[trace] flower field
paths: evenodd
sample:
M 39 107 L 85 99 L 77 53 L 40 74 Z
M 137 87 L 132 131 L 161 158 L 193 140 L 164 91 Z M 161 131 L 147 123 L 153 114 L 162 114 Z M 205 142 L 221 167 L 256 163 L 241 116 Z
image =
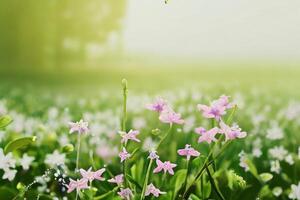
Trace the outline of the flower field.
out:
M 298 90 L 293 97 L 288 89 L 281 95 L 277 92 L 260 88 L 233 90 L 227 87 L 212 88 L 184 87 L 170 87 L 166 89 L 139 92 L 132 90 L 130 79 L 115 82 L 118 87 L 94 91 L 92 95 L 81 93 L 45 91 L 32 88 L 4 87 L 0 88 L 0 199 L 123 199 L 130 200 L 157 199 L 166 200 L 187 199 L 191 200 L 218 199 L 224 200 L 287 199 L 300 199 L 300 104 Z

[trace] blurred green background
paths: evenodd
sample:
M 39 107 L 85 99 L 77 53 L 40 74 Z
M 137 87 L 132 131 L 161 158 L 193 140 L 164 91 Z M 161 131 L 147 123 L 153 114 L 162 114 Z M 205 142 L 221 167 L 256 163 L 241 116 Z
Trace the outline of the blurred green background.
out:
M 17 86 L 22 86 L 26 83 L 40 86 L 89 86 L 98 87 L 119 84 L 120 79 L 124 77 L 130 80 L 132 87 L 152 89 L 180 86 L 206 85 L 222 87 L 226 85 L 246 90 L 253 87 L 265 87 L 274 90 L 294 94 L 298 87 L 300 71 L 298 59 L 300 54 L 299 35 L 296 17 L 300 15 L 295 7 L 299 4 L 296 0 L 288 3 L 249 1 L 212 2 L 192 0 L 188 2 L 174 0 L 164 5 L 164 1 L 110 0 L 54 0 L 44 1 L 30 0 L 26 1 L 16 0 L 1 0 L 0 5 L 0 75 L 1 83 Z

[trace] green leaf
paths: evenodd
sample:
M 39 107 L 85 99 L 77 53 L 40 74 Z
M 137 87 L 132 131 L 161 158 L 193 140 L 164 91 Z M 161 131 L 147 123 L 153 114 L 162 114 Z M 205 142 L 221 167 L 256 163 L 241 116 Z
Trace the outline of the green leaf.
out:
M 1 116 L 0 119 L 0 129 L 4 129 L 6 127 L 13 121 L 11 117 L 7 115 L 3 115 L 5 116 Z
M 127 180 L 131 182 L 133 184 L 140 190 L 142 190 L 142 186 L 136 181 L 133 179 L 134 178 L 129 175 L 127 173 L 126 176 Z
M 189 197 L 189 199 L 194 200 L 200 200 L 200 198 L 193 194 L 192 193 Z
M 11 152 L 15 150 L 28 145 L 34 142 L 35 142 L 36 138 L 36 136 L 32 136 L 30 137 L 25 137 L 16 139 L 10 142 L 5 146 L 4 150 L 5 154 L 9 152 Z
M 74 146 L 72 144 L 68 144 L 62 147 L 62 152 L 65 153 L 70 153 L 74 151 Z
M 176 196 L 177 192 L 178 192 L 183 184 L 184 184 L 185 178 L 187 171 L 186 169 L 182 169 L 180 170 L 179 170 L 175 173 L 174 178 L 176 178 L 174 190 L 174 196 Z
M 248 166 L 251 173 L 253 175 L 259 180 L 260 180 L 260 178 L 258 174 L 256 166 L 254 165 L 252 161 L 248 158 L 247 157 L 246 161 L 245 161 Z
M 261 180 L 265 183 L 269 181 L 273 178 L 273 175 L 269 173 L 262 173 L 258 176 L 260 176 Z

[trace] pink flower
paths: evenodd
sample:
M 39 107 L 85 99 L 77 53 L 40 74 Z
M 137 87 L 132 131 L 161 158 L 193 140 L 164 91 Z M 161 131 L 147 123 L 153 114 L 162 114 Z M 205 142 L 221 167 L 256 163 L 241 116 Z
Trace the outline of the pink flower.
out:
M 132 191 L 128 188 L 123 189 L 122 187 L 119 192 L 118 193 L 118 194 L 122 199 L 129 200 L 133 197 Z
M 149 154 L 148 158 L 152 160 L 154 159 L 158 159 L 159 157 L 156 153 L 156 151 L 155 150 L 151 150 L 150 152 L 149 150 Z
M 199 104 L 197 106 L 200 112 L 201 111 L 202 111 L 203 117 L 208 118 L 216 118 L 214 119 L 218 120 L 220 119 L 222 115 L 226 114 L 226 109 L 225 107 L 218 104 L 213 104 L 210 106 Z
M 72 179 L 70 179 L 70 183 L 67 186 L 68 190 L 66 191 L 69 193 L 76 189 L 78 191 L 82 189 L 87 189 L 89 188 L 87 184 L 88 182 L 88 180 L 86 179 L 82 179 L 84 178 L 81 179 L 76 181 Z
M 70 129 L 70 133 L 77 132 L 80 134 L 82 134 L 87 133 L 89 129 L 88 128 L 88 122 L 84 122 L 82 119 L 78 122 L 69 122 Z
M 203 116 L 206 118 L 215 118 L 216 120 L 220 120 L 221 116 L 225 114 L 226 114 L 226 109 L 232 108 L 234 104 L 230 103 L 229 102 L 229 96 L 228 96 L 223 95 L 219 97 L 219 99 L 213 101 L 210 105 L 210 106 L 199 104 L 197 106 L 199 110 L 203 112 Z
M 123 183 L 123 179 L 124 175 L 122 174 L 120 174 L 116 176 L 115 177 L 108 180 L 108 182 L 112 183 L 116 183 L 117 185 L 121 185 Z
M 105 168 L 100 169 L 94 172 L 90 170 L 92 170 L 91 166 L 87 171 L 83 169 L 81 169 L 79 170 L 82 177 L 90 182 L 92 182 L 94 179 L 102 181 L 105 180 L 102 176 L 103 172 L 104 174 Z
M 218 100 L 215 100 L 218 102 L 215 102 L 221 106 L 226 107 L 224 108 L 229 109 L 233 107 L 234 106 L 233 104 L 229 102 L 229 96 L 223 95 L 221 95 Z
M 196 128 L 195 131 L 197 134 L 200 134 L 200 136 L 198 140 L 198 143 L 202 143 L 201 142 L 205 141 L 210 144 L 213 141 L 217 141 L 217 138 L 216 140 L 215 136 L 219 131 L 219 129 L 215 127 L 216 128 L 209 129 L 211 130 L 205 131 L 207 130 L 201 127 L 198 128 Z
M 161 122 L 165 123 L 174 124 L 172 123 L 179 124 L 183 124 L 185 120 L 181 119 L 181 114 L 175 112 L 170 108 L 167 109 L 164 109 L 161 113 L 159 117 L 159 119 Z
M 167 105 L 167 103 L 164 99 L 160 98 L 157 98 L 155 102 L 152 104 L 148 104 L 147 103 L 146 108 L 153 111 L 159 112 L 159 113 L 163 111 Z
M 156 188 L 152 183 L 148 185 L 145 192 L 145 196 L 149 196 L 151 194 L 155 196 L 155 197 L 159 197 L 160 194 L 164 194 L 167 192 L 163 192 L 161 191 L 157 188 Z
M 230 127 L 223 122 L 222 120 L 220 123 L 220 133 L 225 134 L 225 139 L 226 141 L 231 140 L 238 138 L 243 138 L 247 136 L 247 133 L 240 130 L 242 129 L 237 125 L 233 125 L 235 126 Z
M 173 167 L 174 169 L 177 165 L 172 163 L 169 161 L 167 161 L 163 162 L 158 159 L 156 161 L 157 166 L 154 170 L 153 173 L 157 173 L 163 170 L 165 174 L 167 172 L 172 175 L 174 174 Z
M 122 152 L 119 153 L 119 157 L 121 158 L 121 162 L 122 162 L 131 156 L 132 155 L 128 153 L 124 147 L 123 148 Z
M 139 134 L 139 131 L 137 130 L 131 130 L 127 133 L 123 131 L 119 131 L 120 134 L 122 138 L 121 143 L 127 143 L 128 140 L 137 141 L 135 142 L 140 142 L 140 140 L 135 137 Z
M 192 156 L 197 157 L 201 154 L 198 151 L 191 147 L 191 145 L 187 144 L 186 144 L 184 149 L 180 149 L 177 151 L 179 155 L 184 156 L 186 156 L 188 161 L 189 160 L 190 160 L 191 155 Z

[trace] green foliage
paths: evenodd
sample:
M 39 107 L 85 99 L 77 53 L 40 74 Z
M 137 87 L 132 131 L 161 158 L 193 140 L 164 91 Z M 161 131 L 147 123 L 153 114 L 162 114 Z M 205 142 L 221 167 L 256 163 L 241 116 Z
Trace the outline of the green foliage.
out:
M 23 147 L 28 145 L 36 141 L 36 137 L 34 136 L 30 136 L 32 137 L 24 137 L 16 139 L 10 142 L 5 146 L 4 151 L 6 153 L 8 153 Z
M 13 121 L 11 117 L 7 115 L 3 115 L 5 116 L 1 116 L 0 119 L 0 130 L 6 129 L 4 128 L 6 127 Z

